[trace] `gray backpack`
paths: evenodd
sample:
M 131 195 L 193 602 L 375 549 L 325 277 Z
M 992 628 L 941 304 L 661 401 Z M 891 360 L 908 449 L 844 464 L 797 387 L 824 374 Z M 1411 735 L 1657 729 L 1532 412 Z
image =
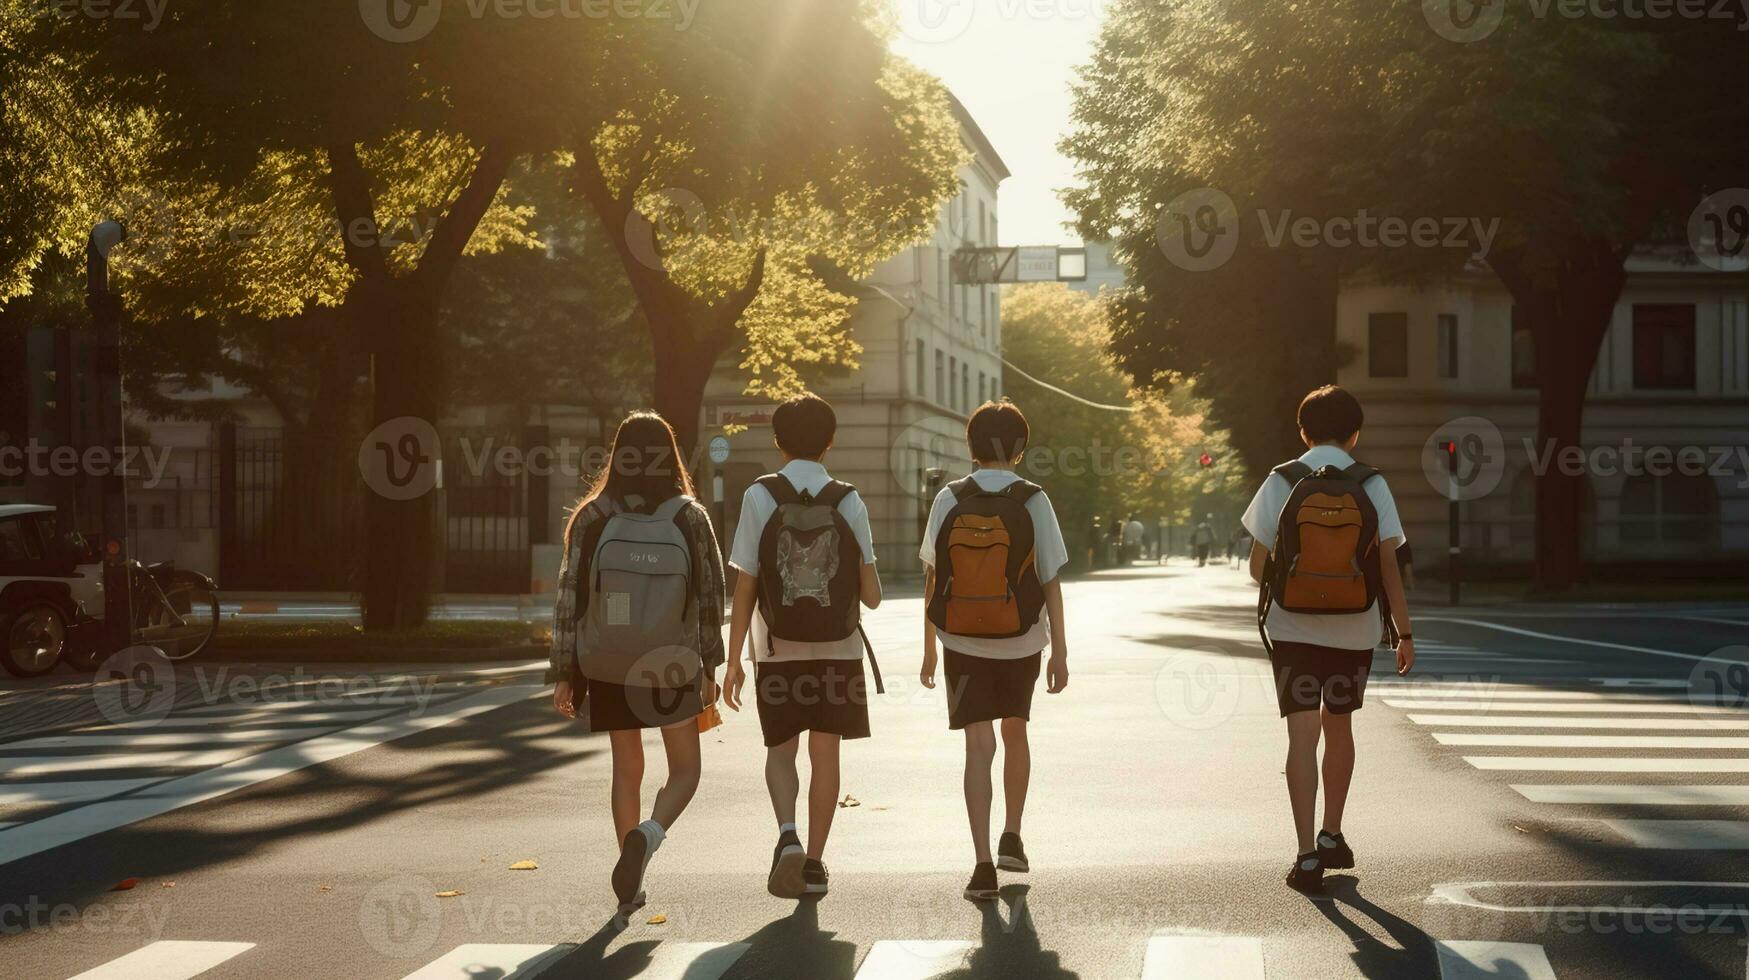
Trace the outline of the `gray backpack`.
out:
M 607 518 L 589 566 L 588 597 L 578 651 L 579 670 L 588 679 L 615 684 L 652 688 L 680 688 L 690 685 L 702 668 L 692 577 L 690 539 L 676 524 L 676 518 L 693 500 L 678 494 L 649 514 L 622 509 Z

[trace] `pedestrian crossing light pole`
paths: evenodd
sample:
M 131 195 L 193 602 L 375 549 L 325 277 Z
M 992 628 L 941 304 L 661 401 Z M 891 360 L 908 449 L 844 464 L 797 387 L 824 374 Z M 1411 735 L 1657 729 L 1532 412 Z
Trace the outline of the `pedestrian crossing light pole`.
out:
M 122 414 L 122 388 L 119 331 L 122 309 L 121 299 L 108 288 L 109 254 L 127 239 L 127 229 L 121 221 L 106 221 L 94 226 L 87 243 L 87 305 L 94 318 L 93 370 L 96 395 L 96 443 L 113 452 L 125 443 Z M 125 480 L 120 467 L 112 467 L 100 477 L 105 632 L 109 651 L 123 650 L 130 645 L 132 621 L 128 569 Z
M 1444 445 L 1446 455 L 1448 476 L 1449 600 L 1451 606 L 1456 607 L 1460 604 L 1460 582 L 1459 569 L 1461 556 L 1459 486 L 1457 471 L 1457 444 L 1455 440 L 1447 440 Z

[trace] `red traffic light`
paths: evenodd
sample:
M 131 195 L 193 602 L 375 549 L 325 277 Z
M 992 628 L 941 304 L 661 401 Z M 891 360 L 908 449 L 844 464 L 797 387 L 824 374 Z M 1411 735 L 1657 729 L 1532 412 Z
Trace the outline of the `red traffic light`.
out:
M 1212 466 L 1213 461 L 1213 457 L 1209 454 L 1205 452 L 1199 456 L 1199 465 L 1205 468 Z
M 1454 441 L 1447 441 L 1442 444 L 1442 448 L 1444 449 L 1448 456 L 1455 456 L 1457 452 L 1457 443 Z

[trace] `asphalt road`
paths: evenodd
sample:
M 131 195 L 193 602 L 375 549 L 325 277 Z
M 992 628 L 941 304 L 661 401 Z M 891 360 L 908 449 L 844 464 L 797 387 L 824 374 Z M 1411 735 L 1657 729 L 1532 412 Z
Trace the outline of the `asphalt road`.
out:
M 1240 571 L 1178 566 L 1109 573 L 1068 586 L 1072 679 L 1067 692 L 1035 699 L 1033 784 L 1025 828 L 1033 872 L 1004 876 L 1003 902 L 982 909 L 959 897 L 972 860 L 960 793 L 961 740 L 947 729 L 942 696 L 917 685 L 919 601 L 895 600 L 869 617 L 889 692 L 872 707 L 874 738 L 846 745 L 844 788 L 859 805 L 839 808 L 831 846 L 832 894 L 801 905 L 769 898 L 762 886 L 775 831 L 765 795 L 757 720 L 741 715 L 706 737 L 704 786 L 650 866 L 648 906 L 623 933 L 605 926 L 612 912 L 606 742 L 557 718 L 533 676 L 510 671 L 424 683 L 380 675 L 270 696 L 232 684 L 164 715 L 58 738 L 0 741 L 0 974 L 52 980 L 80 975 L 138 978 L 349 977 L 827 978 L 992 977 L 1743 977 L 1749 914 L 1749 712 L 1738 710 L 1749 691 L 1748 606 L 1423 609 L 1418 670 L 1398 680 L 1381 654 L 1357 729 L 1361 757 L 1346 824 L 1360 867 L 1331 879 L 1330 898 L 1311 901 L 1281 884 L 1294 849 L 1280 767 L 1285 743 Z M 648 793 L 663 771 L 653 745 Z

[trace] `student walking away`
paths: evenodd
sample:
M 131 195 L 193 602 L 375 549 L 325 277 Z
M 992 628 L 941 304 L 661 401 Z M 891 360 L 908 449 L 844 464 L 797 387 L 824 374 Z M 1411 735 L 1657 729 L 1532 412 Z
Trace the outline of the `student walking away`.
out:
M 1123 562 L 1127 565 L 1132 564 L 1141 558 L 1145 530 L 1142 523 L 1133 516 L 1129 516 L 1124 523 L 1123 537 L 1125 554 Z
M 608 733 L 612 762 L 611 812 L 621 853 L 610 877 L 622 919 L 644 904 L 644 870 L 692 798 L 700 779 L 700 716 L 716 699 L 715 670 L 724 660 L 721 629 L 724 589 L 720 551 L 706 510 L 696 501 L 670 426 L 657 414 L 639 411 L 621 422 L 608 463 L 569 519 L 557 596 L 548 680 L 556 683 L 554 702 L 561 714 L 585 718 L 591 731 Z M 640 821 L 644 756 L 643 733 L 658 730 L 666 753 L 668 774 L 648 818 Z
M 1031 772 L 1027 728 L 1044 646 L 1050 645 L 1046 690 L 1059 694 L 1069 681 L 1060 573 L 1068 557 L 1057 518 L 1043 490 L 1014 473 L 1030 436 L 1026 418 L 1007 400 L 984 403 L 967 422 L 967 441 L 976 471 L 943 489 L 934 501 L 919 554 L 926 568 L 927 609 L 921 683 L 934 689 L 939 643 L 943 648 L 950 729 L 965 732 L 964 789 L 976 863 L 964 896 L 979 901 L 997 898 L 997 869 L 1020 872 L 1030 870 L 1020 831 Z M 990 855 L 991 770 L 996 752 L 998 726 L 1004 751 L 1005 824 L 993 863 Z
M 767 889 L 780 899 L 827 894 L 830 876 L 822 858 L 840 796 L 840 742 L 870 735 L 866 680 L 861 662 L 866 650 L 879 689 L 879 671 L 860 625 L 860 607 L 876 608 L 882 599 L 867 509 L 853 485 L 832 479 L 822 461 L 833 442 L 837 422 L 830 404 L 816 396 L 806 394 L 780 405 L 771 419 L 776 444 L 786 461 L 779 472 L 761 478 L 745 492 L 729 563 L 738 573 L 732 610 L 725 704 L 739 711 L 745 674 L 740 653 L 751 632 L 757 709 L 766 748 L 765 778 L 779 829 Z M 800 784 L 796 760 L 805 733 L 811 767 L 806 850 L 802 846 L 795 819 Z
M 1214 514 L 1208 514 L 1205 519 L 1194 528 L 1192 542 L 1195 554 L 1199 567 L 1205 567 L 1211 552 L 1212 546 L 1216 538 L 1211 522 L 1214 518 Z
M 1290 887 L 1308 892 L 1321 891 L 1324 870 L 1353 868 L 1356 857 L 1343 835 L 1343 816 L 1356 758 L 1350 715 L 1361 707 L 1374 649 L 1383 639 L 1395 646 L 1398 674 L 1407 674 L 1415 659 L 1411 626 L 1394 552 L 1404 541 L 1404 531 L 1386 480 L 1374 469 L 1353 459 L 1364 418 L 1361 404 L 1346 390 L 1331 385 L 1309 393 L 1298 407 L 1298 424 L 1307 452 L 1275 468 L 1261 486 L 1242 520 L 1255 539 L 1250 558 L 1251 575 L 1260 585 L 1259 626 L 1276 681 L 1279 707 L 1288 729 L 1286 781 L 1297 836 L 1298 854 L 1286 878 Z M 1323 735 L 1324 817 L 1314 835 L 1320 768 L 1317 752 Z

